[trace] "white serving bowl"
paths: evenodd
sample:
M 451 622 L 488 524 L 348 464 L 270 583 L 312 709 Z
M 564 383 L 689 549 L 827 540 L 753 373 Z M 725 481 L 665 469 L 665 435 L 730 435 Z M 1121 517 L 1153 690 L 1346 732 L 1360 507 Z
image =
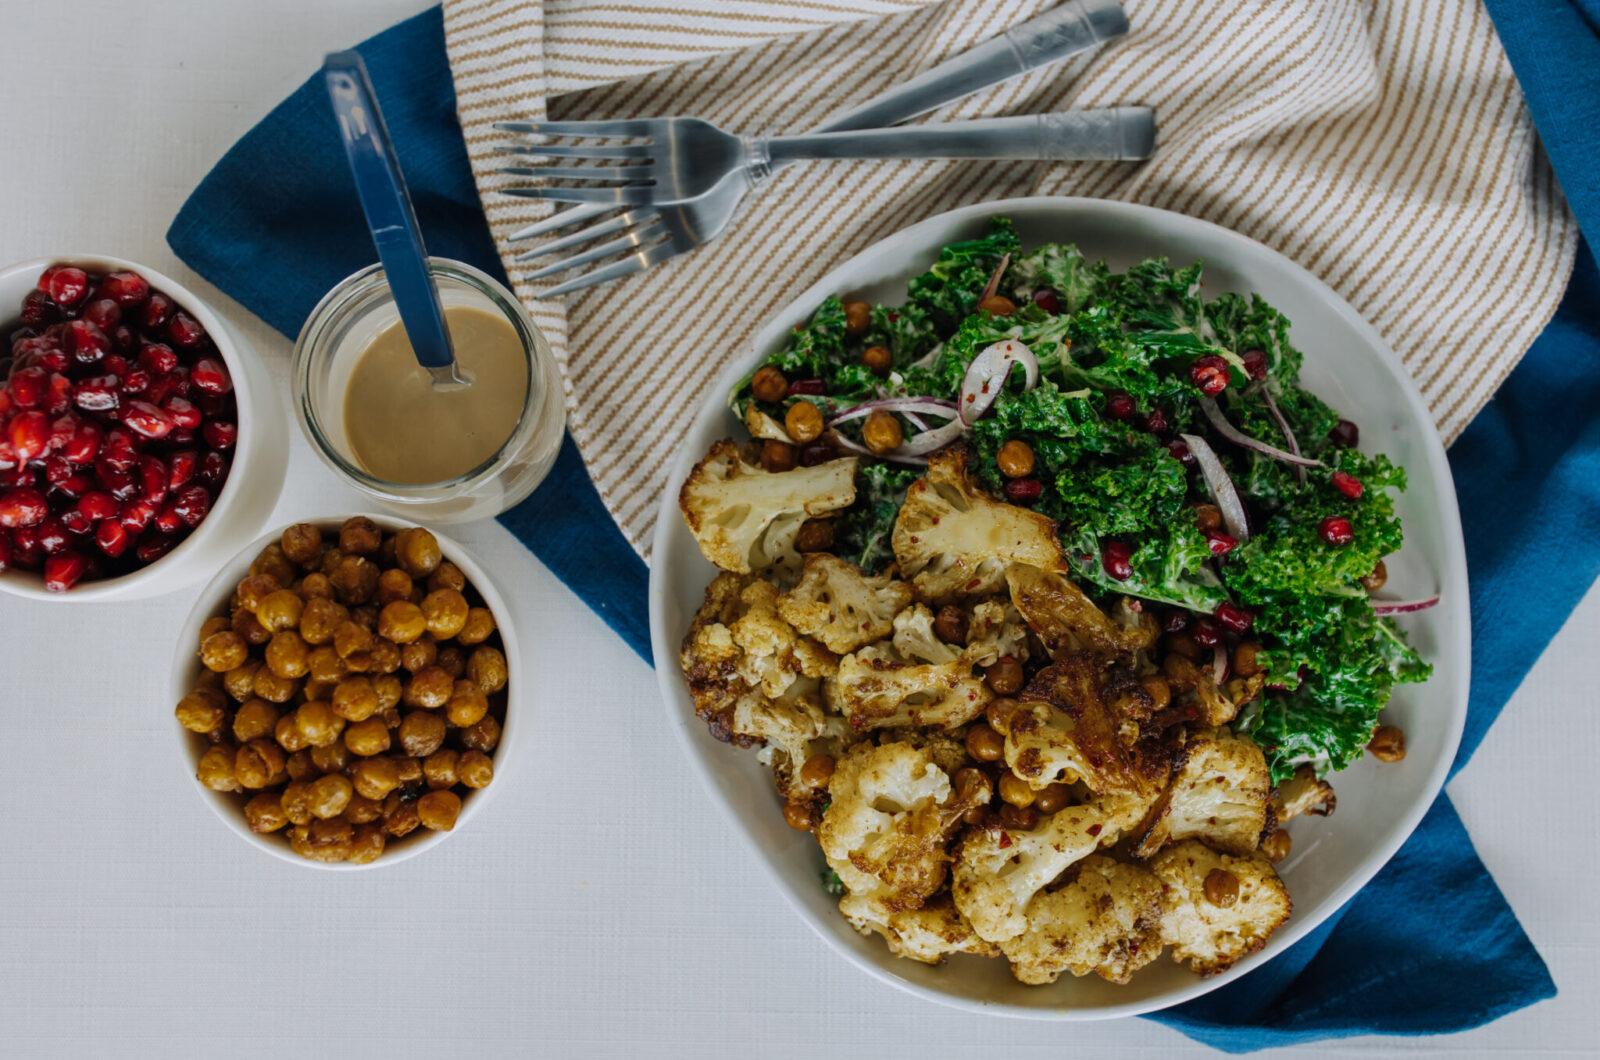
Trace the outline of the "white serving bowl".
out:
M 241 541 L 257 533 L 270 515 L 282 489 L 287 463 L 289 432 L 288 416 L 278 389 L 253 347 L 238 330 L 193 292 L 167 275 L 138 263 L 105 255 L 65 254 L 18 263 L 0 270 L 0 325 L 15 319 L 24 296 L 34 288 L 42 271 L 53 263 L 68 263 L 93 272 L 135 270 L 200 322 L 211 336 L 231 375 L 237 408 L 239 432 L 228 477 L 204 520 L 174 549 L 150 565 L 118 577 L 82 582 L 62 594 L 47 591 L 40 573 L 15 569 L 0 573 L 0 591 L 55 602 L 83 603 L 148 597 L 182 588 L 210 574 L 231 555 Z
M 1399 360 L 1370 325 L 1323 283 L 1275 251 L 1221 227 L 1163 210 L 1102 200 L 1037 197 L 974 205 L 925 220 L 872 246 L 829 273 L 760 329 L 748 354 L 729 367 L 696 420 L 664 486 L 651 563 L 650 615 L 655 664 L 669 718 L 689 761 L 785 895 L 814 930 L 858 968 L 921 997 L 974 1011 L 1047 1019 L 1099 1019 L 1144 1013 L 1187 1001 L 1247 973 L 1293 945 L 1352 897 L 1398 849 L 1436 798 L 1458 745 L 1467 707 L 1470 649 L 1466 564 L 1453 483 L 1426 405 Z M 1388 596 L 1403 600 L 1442 591 L 1442 606 L 1398 618 L 1414 644 L 1436 667 L 1430 682 L 1399 687 L 1384 716 L 1407 734 L 1408 757 L 1390 766 L 1368 758 L 1332 778 L 1339 796 L 1335 816 L 1293 822 L 1294 852 L 1279 868 L 1294 900 L 1294 916 L 1263 949 L 1219 976 L 1201 980 L 1164 956 L 1120 987 L 1093 976 L 1035 988 L 1016 983 L 1003 961 L 960 956 L 937 968 L 895 958 L 880 938 L 857 935 L 818 883 L 824 861 L 814 839 L 785 825 L 769 775 L 752 754 L 714 741 L 694 715 L 677 659 L 679 644 L 715 570 L 701 555 L 677 509 L 678 490 L 691 468 L 715 440 L 743 431 L 724 403 L 733 386 L 828 295 L 854 295 L 890 303 L 904 298 L 906 280 L 926 269 L 944 244 L 980 235 L 993 215 L 1013 218 L 1025 246 L 1068 241 L 1119 269 L 1156 254 L 1180 263 L 1203 260 L 1207 296 L 1226 291 L 1257 292 L 1292 320 L 1291 340 L 1306 354 L 1302 383 L 1359 423 L 1364 450 L 1385 452 L 1409 471 L 1409 489 L 1396 504 L 1407 534 L 1404 550 L 1389 559 Z
M 246 797 L 207 789 L 196 777 L 197 764 L 210 742 L 172 720 L 179 756 L 201 798 L 231 831 L 261 851 L 303 867 L 331 870 L 352 871 L 388 866 L 435 848 L 470 824 L 493 794 L 502 789 L 530 719 L 524 717 L 530 708 L 516 698 L 524 680 L 516 636 L 509 622 L 510 608 L 485 571 L 461 544 L 431 529 L 445 558 L 458 566 L 496 620 L 507 665 L 506 709 L 501 738 L 491 756 L 494 766 L 493 781 L 486 787 L 461 794 L 462 808 L 453 830 L 439 833 L 419 827 L 402 839 L 392 840 L 377 860 L 363 864 L 317 862 L 294 854 L 283 830 L 262 836 L 249 830 L 242 811 Z M 280 539 L 285 526 L 251 543 L 225 564 L 203 589 L 178 638 L 167 711 L 193 689 L 202 670 L 198 655 L 199 629 L 209 617 L 227 615 L 230 597 L 264 547 Z M 357 514 L 371 518 L 387 534 L 416 524 L 366 512 L 343 516 L 297 520 L 311 523 L 336 536 L 340 524 Z

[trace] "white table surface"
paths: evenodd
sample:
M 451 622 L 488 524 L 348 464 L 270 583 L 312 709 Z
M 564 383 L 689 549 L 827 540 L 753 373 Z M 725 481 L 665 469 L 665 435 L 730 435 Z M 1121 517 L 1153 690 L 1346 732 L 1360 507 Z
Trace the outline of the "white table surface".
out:
M 826 948 L 772 890 L 683 763 L 665 728 L 652 672 L 496 523 L 459 531 L 514 599 L 537 703 L 536 736 L 506 790 L 443 849 L 389 868 L 344 876 L 310 871 L 250 851 L 202 806 L 175 751 L 166 680 L 176 632 L 192 604 L 192 589 L 140 604 L 49 607 L 0 596 L 0 1043 L 0 1056 L 434 1056 L 945 1055 L 1199 1055 L 1210 1050 L 1147 1020 L 1068 1025 L 976 1018 L 909 997 L 858 972 Z M 315 68 L 323 52 L 349 45 L 421 9 L 420 0 L 61 0 L 0 2 L 0 203 L 0 263 L 69 251 L 101 251 L 146 262 L 191 284 L 246 331 L 281 380 L 291 345 L 192 274 L 166 247 L 163 233 L 185 196 L 234 141 Z M 1600 729 L 1588 683 L 1600 675 L 1593 649 L 1600 594 L 1592 590 L 1450 791 L 1484 859 L 1550 966 L 1561 995 L 1480 1030 L 1444 1039 L 1358 1039 L 1299 1050 L 1323 1055 L 1586 1055 L 1597 1051 L 1600 926 L 1593 883 L 1600 873 L 1586 786 Z M 360 507 L 296 436 L 276 524 Z

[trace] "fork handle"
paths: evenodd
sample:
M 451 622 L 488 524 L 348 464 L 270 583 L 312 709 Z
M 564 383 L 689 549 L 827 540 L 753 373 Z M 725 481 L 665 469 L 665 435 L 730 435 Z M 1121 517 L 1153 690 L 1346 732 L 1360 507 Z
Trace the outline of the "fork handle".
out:
M 887 127 L 899 123 L 1059 59 L 1086 50 L 1128 31 L 1129 25 L 1119 0 L 1070 0 L 1011 28 L 940 64 L 818 127 L 818 133 Z
M 848 132 L 821 133 L 787 137 L 753 138 L 746 141 L 752 182 L 759 182 L 781 165 L 805 159 L 907 159 L 1135 160 L 1149 157 L 1154 145 L 1155 131 L 1152 109 L 1144 107 L 1119 107 Z

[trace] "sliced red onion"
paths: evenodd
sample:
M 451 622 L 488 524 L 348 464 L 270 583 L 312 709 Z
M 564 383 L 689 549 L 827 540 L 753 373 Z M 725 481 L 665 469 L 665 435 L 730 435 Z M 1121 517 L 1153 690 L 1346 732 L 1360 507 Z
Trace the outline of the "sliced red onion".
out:
M 854 406 L 839 413 L 827 422 L 831 426 L 868 416 L 871 412 L 880 410 L 903 413 L 918 413 L 948 418 L 954 417 L 958 409 L 953 401 L 919 396 L 909 396 L 878 399 Z
M 980 296 L 979 303 L 995 295 L 1000 280 L 1009 263 L 1011 256 L 1010 252 L 1006 252 L 989 279 Z
M 1277 405 L 1265 383 L 1258 384 L 1258 389 L 1269 412 L 1273 417 L 1285 439 L 1290 452 L 1298 456 L 1301 452 L 1296 439 L 1286 419 Z M 1306 480 L 1304 468 L 1296 466 L 1294 471 L 1298 482 L 1303 485 Z
M 897 450 L 886 454 L 879 454 L 852 440 L 837 431 L 830 431 L 829 442 L 838 449 L 875 459 L 912 467 L 925 467 L 928 463 L 926 456 L 907 456 L 897 455 Z
M 1441 598 L 1438 594 L 1425 599 L 1406 601 L 1372 601 L 1372 609 L 1375 614 L 1382 615 L 1387 615 L 1409 613 L 1427 610 L 1439 604 Z
M 1212 675 L 1214 683 L 1220 687 L 1226 678 L 1229 660 L 1227 650 L 1220 644 L 1213 648 Z
M 944 447 L 959 438 L 965 431 L 965 427 L 957 420 L 953 420 L 943 426 L 919 434 L 890 452 L 895 455 L 910 457 L 921 456 Z
M 976 422 L 996 401 L 1014 365 L 1021 364 L 1025 373 L 1026 387 L 1030 389 L 1036 385 L 1039 377 L 1039 366 L 1036 358 L 1025 344 L 1015 339 L 1007 339 L 990 345 L 973 358 L 964 376 L 959 403 L 959 416 L 962 423 L 969 427 Z
M 1236 538 L 1241 545 L 1249 540 L 1248 522 L 1243 503 L 1234 484 L 1214 451 L 1204 439 L 1192 434 L 1180 434 L 1199 466 L 1209 494 L 1219 509 L 1229 534 Z
M 1324 467 L 1322 462 L 1274 447 L 1241 432 L 1228 421 L 1213 398 L 1201 396 L 1199 404 L 1206 417 L 1220 435 L 1239 446 L 1291 464 L 1303 467 Z
M 930 429 L 928 423 L 919 416 L 916 412 L 910 411 L 903 411 L 901 413 L 910 424 L 919 431 L 926 431 Z

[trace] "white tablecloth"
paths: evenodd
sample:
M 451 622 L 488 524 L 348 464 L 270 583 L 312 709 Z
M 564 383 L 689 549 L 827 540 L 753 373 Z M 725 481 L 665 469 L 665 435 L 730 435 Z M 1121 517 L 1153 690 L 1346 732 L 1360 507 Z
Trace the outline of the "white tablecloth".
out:
M 534 738 L 485 812 L 440 850 L 396 866 L 347 876 L 311 871 L 249 851 L 196 797 L 176 749 L 165 680 L 191 592 L 143 603 L 94 607 L 42 606 L 0 598 L 0 1056 L 689 1056 L 961 1055 L 1084 1056 L 1200 1055 L 1208 1050 L 1148 1020 L 1068 1026 L 978 1018 L 929 1005 L 868 978 L 832 954 L 780 900 L 689 773 L 664 726 L 652 673 L 504 531 L 491 522 L 459 532 L 517 601 L 537 713 Z M 323 51 L 351 44 L 422 8 L 421 0 L 81 1 L 50 4 L 6 0 L 0 7 L 0 203 L 0 263 L 69 251 L 102 251 L 147 262 L 192 282 L 245 329 L 281 379 L 290 346 L 175 262 L 162 237 L 182 199 L 230 144 L 314 69 Z M 1551 966 L 1562 996 L 1478 1031 L 1448 1039 L 1353 1040 L 1319 1054 L 1589 1055 L 1597 1048 L 1600 926 L 1593 895 L 1600 868 L 1585 786 L 1600 728 L 1590 684 L 1600 673 L 1593 647 L 1600 593 L 1592 592 L 1514 700 L 1475 761 L 1449 789 L 1484 858 Z M 297 436 L 276 523 L 351 510 L 359 503 L 326 473 Z

